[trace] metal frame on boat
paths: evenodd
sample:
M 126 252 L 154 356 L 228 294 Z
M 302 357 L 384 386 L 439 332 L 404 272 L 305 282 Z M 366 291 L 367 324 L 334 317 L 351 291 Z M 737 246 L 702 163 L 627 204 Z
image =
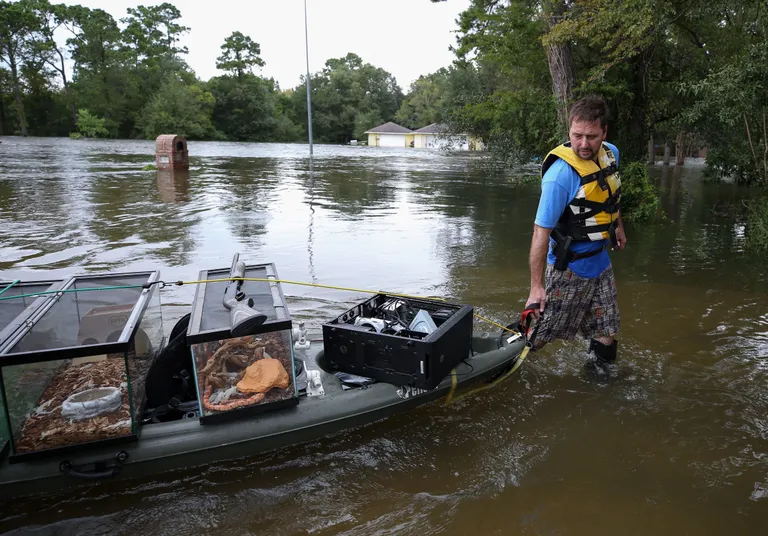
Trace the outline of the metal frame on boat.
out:
M 309 397 L 304 392 L 298 405 L 265 414 L 219 424 L 214 427 L 201 426 L 197 418 L 145 425 L 139 441 L 114 448 L 103 448 L 85 453 L 74 453 L 66 458 L 48 459 L 10 465 L 7 460 L 0 462 L 0 500 L 42 492 L 50 492 L 103 479 L 125 479 L 142 478 L 167 472 L 249 456 L 316 440 L 331 434 L 379 421 L 446 396 L 452 388 L 451 377 L 446 378 L 436 389 L 426 391 L 379 382 L 362 389 L 345 390 L 337 377 L 325 370 L 322 342 L 313 342 L 309 350 L 296 351 L 308 371 L 317 371 L 324 387 L 325 395 Z M 476 354 L 457 367 L 457 388 L 461 389 L 482 381 L 497 377 L 514 365 L 524 345 L 522 338 L 510 345 L 500 346 L 498 334 L 484 333 L 473 336 L 473 344 Z

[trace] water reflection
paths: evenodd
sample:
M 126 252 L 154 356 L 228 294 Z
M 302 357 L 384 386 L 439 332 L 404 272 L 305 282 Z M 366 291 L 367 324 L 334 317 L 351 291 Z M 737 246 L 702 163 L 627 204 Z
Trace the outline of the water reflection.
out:
M 401 187 L 390 174 L 383 170 L 373 168 L 369 169 L 338 160 L 331 160 L 330 162 L 318 163 L 313 172 L 323 179 L 317 184 L 317 196 L 323 200 L 322 206 L 345 216 L 352 220 L 359 220 L 364 217 L 376 217 L 388 211 L 378 209 L 391 209 L 398 191 Z
M 161 200 L 166 203 L 184 203 L 189 202 L 190 198 L 189 193 L 189 182 L 190 174 L 188 170 L 175 170 L 159 170 L 156 172 L 158 192 Z
M 311 155 L 308 162 L 308 179 L 305 184 L 307 191 L 309 215 L 309 220 L 307 230 L 307 243 L 308 269 L 311 283 L 316 284 L 317 280 L 314 264 L 314 255 L 313 251 L 314 243 L 315 195 L 315 187 L 314 162 Z

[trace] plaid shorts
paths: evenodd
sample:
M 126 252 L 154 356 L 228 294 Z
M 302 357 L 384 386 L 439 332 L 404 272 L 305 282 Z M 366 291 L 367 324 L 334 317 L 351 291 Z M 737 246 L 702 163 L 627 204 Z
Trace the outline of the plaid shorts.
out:
M 569 269 L 562 271 L 555 270 L 552 264 L 548 264 L 546 270 L 546 300 L 545 309 L 536 338 L 539 343 L 551 342 L 556 339 L 571 340 L 579 333 L 585 338 L 612 337 L 620 331 L 620 316 L 618 306 L 616 285 L 612 265 L 603 271 L 597 278 L 586 278 L 578 276 Z

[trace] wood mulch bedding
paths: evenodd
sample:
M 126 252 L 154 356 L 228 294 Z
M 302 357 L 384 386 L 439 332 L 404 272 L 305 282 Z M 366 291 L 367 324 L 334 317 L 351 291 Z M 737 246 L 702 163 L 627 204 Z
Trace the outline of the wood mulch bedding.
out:
M 36 411 L 25 421 L 18 440 L 14 445 L 16 451 L 20 453 L 32 452 L 100 440 L 130 435 L 132 431 L 126 376 L 125 360 L 122 356 L 95 362 L 68 366 L 56 374 L 38 401 Z M 61 416 L 61 404 L 72 394 L 96 387 L 115 387 L 121 390 L 123 397 L 123 403 L 120 409 L 109 414 L 78 421 L 71 421 Z
M 266 392 L 264 398 L 252 405 L 265 405 L 278 401 L 288 399 L 294 396 L 293 364 L 290 349 L 286 347 L 281 332 L 270 332 L 251 336 L 197 344 L 192 346 L 193 355 L 198 376 L 198 395 L 202 400 L 206 387 L 206 379 L 200 373 L 217 350 L 226 344 L 246 344 L 251 348 L 244 352 L 242 348 L 234 347 L 223 359 L 231 355 L 239 355 L 246 365 L 241 369 L 233 370 L 231 365 L 227 367 L 228 372 L 235 372 L 242 373 L 249 365 L 264 356 L 257 348 L 263 346 L 265 352 L 271 357 L 280 361 L 288 374 L 289 384 L 287 388 L 283 389 L 275 387 Z M 238 382 L 233 378 L 224 388 L 230 387 Z M 215 413 L 206 409 L 206 414 Z M 240 373 L 237 377 L 243 377 Z

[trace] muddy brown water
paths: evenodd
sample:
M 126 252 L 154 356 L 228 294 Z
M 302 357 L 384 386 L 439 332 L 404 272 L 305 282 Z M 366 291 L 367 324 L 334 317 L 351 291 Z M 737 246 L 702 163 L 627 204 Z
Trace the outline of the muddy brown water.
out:
M 685 166 L 652 168 L 671 222 L 641 228 L 628 226 L 628 249 L 612 256 L 618 280 L 622 324 L 619 371 L 608 381 L 596 381 L 582 373 L 586 342 L 556 343 L 531 358 L 507 382 L 449 407 L 435 403 L 398 417 L 268 455 L 184 470 L 145 480 L 95 486 L 64 494 L 0 504 L 0 532 L 11 534 L 413 534 L 692 534 L 765 534 L 768 521 L 768 289 L 764 260 L 743 254 L 743 224 L 721 213 L 723 206 L 754 195 L 747 189 L 702 181 L 700 162 Z M 473 304 L 479 313 L 501 323 L 511 322 L 528 295 L 527 253 L 538 194 L 538 185 L 489 170 L 483 156 L 355 147 L 317 146 L 310 174 L 306 146 L 190 142 L 191 171 L 171 179 L 140 168 L 154 161 L 151 141 L 83 141 L 5 138 L 0 146 L 0 278 L 63 277 L 78 273 L 159 269 L 164 280 L 194 279 L 200 269 L 226 267 L 237 250 L 247 262 L 275 262 L 281 278 L 358 288 L 444 296 Z M 285 285 L 292 314 L 315 329 L 366 294 Z M 192 300 L 192 287 L 171 287 L 161 294 L 168 326 Z

